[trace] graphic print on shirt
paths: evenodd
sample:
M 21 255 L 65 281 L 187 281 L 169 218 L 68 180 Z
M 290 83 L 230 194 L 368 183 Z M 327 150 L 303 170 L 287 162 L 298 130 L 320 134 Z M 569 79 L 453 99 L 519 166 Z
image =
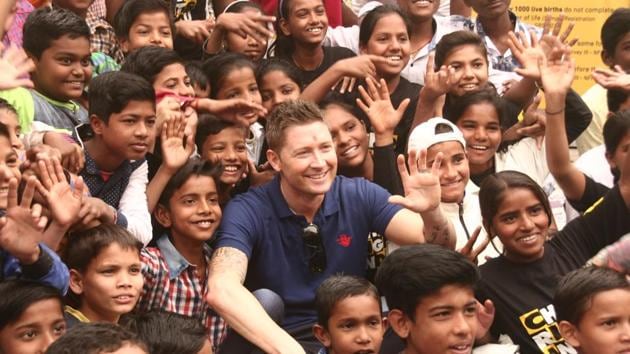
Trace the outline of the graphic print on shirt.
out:
M 521 315 L 519 318 L 521 323 L 530 337 L 536 344 L 543 354 L 577 354 L 577 351 L 567 343 L 566 344 L 560 333 L 559 328 L 556 322 L 556 316 L 555 309 L 551 303 L 545 307 L 534 309 Z

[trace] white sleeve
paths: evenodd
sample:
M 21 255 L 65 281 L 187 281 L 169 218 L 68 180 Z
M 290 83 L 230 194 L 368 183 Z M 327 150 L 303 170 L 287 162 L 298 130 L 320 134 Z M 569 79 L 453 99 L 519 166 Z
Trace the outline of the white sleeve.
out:
M 152 227 L 150 214 L 148 208 L 148 204 L 146 192 L 146 188 L 148 183 L 148 164 L 146 160 L 145 162 L 133 171 L 129 179 L 129 182 L 119 202 L 118 211 L 123 214 L 127 221 L 127 229 L 140 241 L 145 245 L 149 243 L 152 238 Z
M 333 28 L 328 28 L 324 42 L 324 46 L 339 47 L 345 47 L 353 51 L 354 53 L 359 54 L 359 26 L 355 25 L 351 27 L 344 27 L 340 26 Z

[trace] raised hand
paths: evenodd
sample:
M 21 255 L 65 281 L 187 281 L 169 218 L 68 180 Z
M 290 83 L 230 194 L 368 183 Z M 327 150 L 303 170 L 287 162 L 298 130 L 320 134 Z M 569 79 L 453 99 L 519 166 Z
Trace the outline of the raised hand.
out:
M 425 84 L 422 90 L 423 95 L 430 100 L 434 100 L 447 93 L 450 91 L 455 82 L 454 75 L 454 69 L 448 67 L 444 65 L 436 72 L 434 63 L 435 55 L 432 51 L 428 57 L 425 75 Z
M 537 145 L 540 149 L 544 140 L 546 125 L 546 116 L 543 110 L 539 109 L 542 98 L 541 94 L 537 94 L 532 101 L 526 108 L 523 113 L 523 120 L 519 123 L 519 127 L 517 130 L 518 135 L 530 137 L 536 139 Z
M 437 154 L 430 169 L 427 165 L 427 152 L 424 148 L 418 155 L 417 151 L 413 150 L 409 152 L 408 161 L 409 168 L 407 169 L 403 155 L 399 155 L 397 161 L 398 168 L 405 193 L 405 197 L 394 195 L 389 198 L 389 202 L 400 205 L 408 209 L 418 213 L 434 210 L 440 206 L 441 191 L 439 179 L 440 166 L 442 161 L 443 156 L 442 152 Z
M 481 232 L 481 226 L 478 226 L 473 233 L 470 238 L 467 242 L 458 252 L 466 257 L 470 261 L 475 264 L 478 264 L 478 255 L 486 249 L 490 242 L 490 238 L 486 237 L 482 243 L 479 246 L 475 247 L 474 246 Z
M 482 304 L 477 301 L 477 305 L 478 309 L 477 314 L 477 328 L 476 339 L 480 339 L 487 336 L 489 333 L 490 328 L 494 320 L 495 314 L 495 306 L 491 300 L 487 300 Z
M 39 244 L 43 237 L 43 230 L 47 222 L 47 218 L 40 215 L 42 210 L 41 205 L 36 204 L 31 207 L 37 181 L 35 177 L 32 176 L 27 179 L 26 185 L 23 192 L 21 201 L 18 204 L 18 182 L 16 178 L 11 178 L 9 181 L 7 207 L 5 216 L 0 217 L 0 248 L 6 251 L 15 257 L 23 264 L 31 264 L 37 261 L 41 252 Z M 0 171 L 1 174 L 5 173 Z
M 268 24 L 273 24 L 277 19 L 273 16 L 267 16 L 260 13 L 223 13 L 218 16 L 216 26 L 230 32 L 235 33 L 244 38 L 250 36 L 260 43 L 262 44 L 266 44 L 268 40 L 274 36 L 274 33 L 268 29 Z
M 174 173 L 184 165 L 194 151 L 194 143 L 193 141 L 194 135 L 185 135 L 186 123 L 183 116 L 179 114 L 179 116 L 165 122 L 161 132 L 162 163 L 167 170 Z M 186 142 L 184 145 L 184 136 L 186 138 Z
M 35 69 L 35 64 L 26 54 L 23 49 L 11 46 L 6 49 L 0 42 L 0 90 L 6 90 L 21 87 L 32 88 L 35 86 L 29 77 L 29 73 Z
M 510 31 L 508 35 L 508 46 L 511 52 L 521 65 L 521 67 L 514 70 L 517 73 L 522 76 L 536 80 L 540 80 L 540 73 L 538 63 L 541 58 L 545 57 L 545 53 L 541 47 L 539 46 L 537 37 L 534 31 L 530 29 L 530 34 L 531 44 L 523 33 L 519 32 L 516 34 Z
M 79 214 L 86 189 L 82 177 L 77 177 L 72 186 L 68 181 L 64 173 L 63 168 L 59 160 L 54 159 L 43 159 L 38 161 L 39 168 L 38 168 L 40 183 L 37 184 L 37 188 L 40 193 L 46 200 L 53 219 L 58 225 L 65 227 L 69 227 L 79 220 Z
M 608 89 L 619 89 L 630 93 L 630 74 L 626 73 L 618 64 L 614 68 L 615 70 L 597 68 L 592 74 L 593 79 L 599 84 L 604 87 Z
M 177 33 L 186 38 L 201 44 L 208 38 L 215 25 L 214 20 L 209 19 L 207 20 L 183 20 L 175 22 Z
M 575 60 L 568 54 L 559 57 L 551 55 L 555 58 L 549 60 L 545 57 L 540 59 L 538 64 L 541 76 L 542 85 L 546 96 L 553 94 L 566 94 L 570 88 L 575 75 Z M 554 53 L 560 50 L 554 49 Z
M 248 160 L 248 172 L 250 184 L 251 187 L 258 186 L 266 183 L 272 180 L 277 173 L 271 166 L 269 162 L 267 162 L 258 169 L 251 160 Z
M 197 110 L 209 112 L 217 115 L 220 119 L 237 124 L 245 126 L 249 126 L 255 122 L 246 118 L 241 114 L 245 111 L 256 111 L 256 119 L 259 117 L 264 117 L 267 113 L 267 111 L 261 104 L 240 98 L 235 98 L 222 100 L 218 100 L 203 98 L 195 99 L 190 106 Z
M 357 104 L 367 116 L 376 135 L 376 144 L 380 146 L 386 145 L 392 143 L 395 128 L 401 120 L 410 102 L 409 98 L 402 101 L 397 109 L 393 107 L 387 85 L 383 78 L 378 84 L 371 78 L 366 78 L 367 91 L 362 85 L 358 89 L 362 99 L 356 99 Z M 378 140 L 389 140 L 380 142 Z

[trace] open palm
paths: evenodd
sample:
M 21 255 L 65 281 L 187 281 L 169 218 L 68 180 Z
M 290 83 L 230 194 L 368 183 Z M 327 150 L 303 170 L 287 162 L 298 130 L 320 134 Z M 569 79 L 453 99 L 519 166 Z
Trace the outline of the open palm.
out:
M 441 189 L 439 179 L 439 173 L 442 157 L 441 152 L 437 155 L 430 169 L 426 167 L 427 152 L 423 149 L 419 154 L 414 150 L 410 151 L 408 159 L 409 169 L 405 166 L 404 155 L 399 155 L 397 161 L 400 175 L 405 193 L 405 197 L 399 196 L 392 196 L 389 200 L 391 203 L 398 204 L 408 209 L 418 213 L 433 210 L 440 205 Z
M 38 190 L 46 199 L 54 221 L 61 225 L 70 226 L 78 220 L 78 215 L 82 205 L 85 189 L 85 185 L 81 177 L 77 177 L 73 186 L 69 183 L 65 176 L 62 166 L 58 159 L 47 159 L 38 161 L 39 166 L 40 182 L 38 186 Z

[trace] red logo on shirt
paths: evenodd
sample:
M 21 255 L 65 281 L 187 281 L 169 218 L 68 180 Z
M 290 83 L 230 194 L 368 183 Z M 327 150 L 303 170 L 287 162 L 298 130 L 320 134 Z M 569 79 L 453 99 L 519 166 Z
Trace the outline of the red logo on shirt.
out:
M 344 247 L 349 247 L 351 243 L 352 238 L 350 235 L 344 234 L 342 234 L 338 236 L 337 241 L 338 244 Z

